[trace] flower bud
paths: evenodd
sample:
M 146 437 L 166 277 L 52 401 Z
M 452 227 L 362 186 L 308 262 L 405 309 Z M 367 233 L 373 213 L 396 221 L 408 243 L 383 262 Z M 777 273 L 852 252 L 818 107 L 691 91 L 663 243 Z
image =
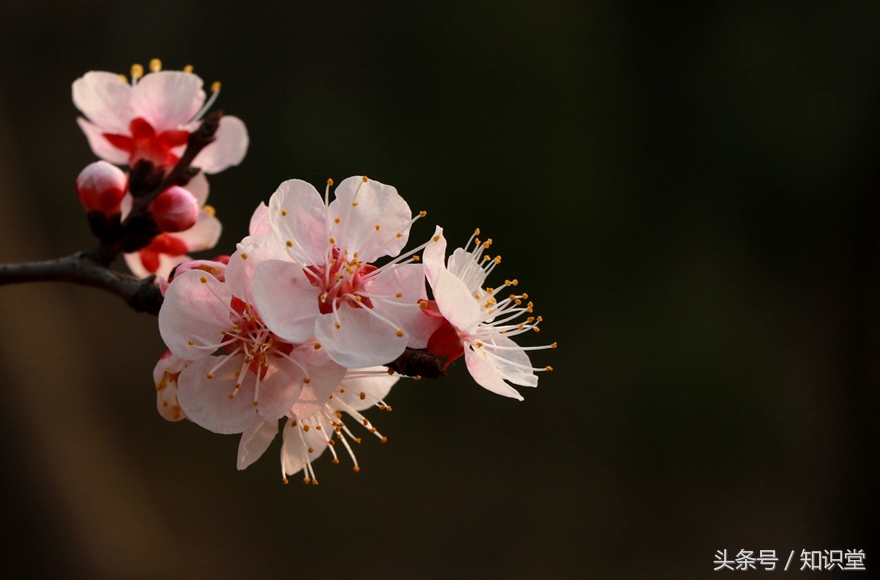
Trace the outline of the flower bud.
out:
M 151 209 L 153 217 L 160 230 L 167 232 L 179 232 L 189 229 L 196 223 L 199 212 L 198 200 L 188 191 L 178 186 L 172 186 L 153 201 Z
M 109 216 L 120 212 L 120 204 L 126 192 L 128 186 L 126 174 L 115 166 L 105 161 L 97 161 L 86 166 L 79 175 L 76 181 L 76 189 L 79 200 L 89 212 L 99 212 Z

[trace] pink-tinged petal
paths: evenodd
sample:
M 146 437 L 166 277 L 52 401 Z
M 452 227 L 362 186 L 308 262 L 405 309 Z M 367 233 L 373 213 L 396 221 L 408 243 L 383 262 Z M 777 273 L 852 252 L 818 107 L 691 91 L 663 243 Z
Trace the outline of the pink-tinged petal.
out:
M 199 207 L 203 207 L 207 200 L 209 193 L 209 184 L 204 172 L 199 172 L 196 176 L 191 179 L 183 188 L 189 191 L 198 201 Z
M 217 349 L 212 346 L 222 344 L 225 338 L 223 331 L 231 331 L 230 304 L 232 297 L 226 285 L 210 275 L 197 270 L 192 270 L 175 277 L 166 292 L 163 304 L 159 314 L 159 331 L 166 345 L 175 355 L 188 360 L 195 360 L 210 356 Z
M 111 163 L 119 165 L 128 165 L 130 154 L 126 151 L 115 147 L 105 138 L 100 128 L 80 116 L 76 121 L 85 135 L 94 154 L 99 157 Z
M 216 433 L 241 433 L 251 425 L 256 414 L 256 408 L 253 404 L 255 376 L 252 372 L 245 372 L 240 389 L 236 390 L 235 385 L 239 379 L 233 373 L 241 369 L 243 358 L 242 354 L 232 356 L 208 357 L 194 362 L 181 373 L 178 382 L 178 398 L 183 409 L 189 419 L 204 428 Z M 213 378 L 206 378 L 210 372 Z M 235 392 L 234 398 L 228 397 Z M 222 362 L 222 366 L 215 368 Z
M 467 252 L 462 248 L 456 248 L 448 259 L 447 268 L 452 274 L 464 280 L 466 274 L 468 282 L 467 284 L 469 289 L 475 292 L 481 288 L 488 275 L 487 271 L 482 268 L 471 252 Z
M 412 217 L 412 213 L 408 205 L 398 193 L 395 188 L 373 180 L 364 181 L 364 177 L 357 176 L 344 179 L 335 190 L 335 200 L 330 204 L 329 211 L 332 221 L 339 217 L 340 223 L 331 227 L 331 232 L 337 240 L 336 246 L 343 250 L 349 250 L 349 256 L 358 251 L 358 259 L 363 262 L 371 262 L 381 256 L 396 256 L 407 243 Z
M 346 373 L 347 369 L 329 360 L 327 363 L 321 366 L 310 366 L 308 376 L 309 382 L 303 386 L 302 392 L 291 410 L 291 415 L 295 418 L 307 418 L 317 413 L 328 401 L 333 392 L 339 385 Z
M 249 233 L 251 236 L 260 235 L 274 235 L 269 217 L 269 208 L 265 203 L 261 202 L 252 215 L 249 227 Z
M 444 269 L 436 270 L 431 269 L 432 276 L 431 285 L 435 300 L 442 315 L 454 326 L 461 330 L 470 332 L 476 328 L 481 319 L 482 311 L 479 304 L 463 281 Z
M 387 317 L 387 322 L 380 319 L 365 308 L 352 306 L 344 302 L 339 308 L 336 314 L 326 314 L 319 317 L 315 325 L 315 335 L 324 347 L 332 360 L 347 368 L 358 368 L 388 363 L 395 360 L 405 350 L 409 337 L 396 319 L 391 316 Z
M 303 271 L 302 266 L 288 261 L 274 260 L 267 260 L 258 264 L 251 280 L 254 304 L 267 327 L 278 336 L 291 343 L 303 342 L 315 334 L 315 322 L 320 314 L 318 300 L 320 290 L 311 284 Z
M 192 162 L 192 166 L 201 168 L 205 173 L 214 174 L 241 163 L 247 151 L 249 139 L 245 125 L 239 118 L 232 116 L 223 116 L 216 133 L 216 140 L 200 152 Z
M 75 106 L 93 123 L 99 127 L 101 132 L 105 132 L 129 135 L 129 124 L 134 115 L 130 107 L 132 88 L 129 84 L 122 80 L 119 75 L 107 72 L 93 71 L 74 81 L 72 88 L 72 95 Z
M 500 373 L 484 358 L 470 349 L 465 349 L 465 359 L 466 365 L 471 375 L 478 384 L 488 390 L 494 393 L 519 400 L 524 400 L 521 395 L 504 381 Z
M 303 389 L 302 381 L 306 374 L 301 366 L 283 357 L 271 357 L 266 375 L 259 381 L 254 400 L 259 402 L 256 406 L 257 411 L 265 420 L 272 420 L 282 418 L 293 406 Z
M 282 182 L 269 201 L 269 219 L 275 234 L 293 259 L 305 265 L 323 263 L 325 253 L 329 244 L 329 238 L 326 232 L 325 212 L 326 208 L 318 191 L 311 185 L 301 180 L 294 179 Z
M 538 377 L 534 374 L 529 357 L 523 349 L 508 337 L 497 334 L 487 338 L 481 337 L 469 340 L 471 346 L 477 353 L 482 354 L 483 358 L 496 369 L 503 378 L 512 383 L 522 386 L 537 387 Z M 475 346 L 477 341 L 481 343 L 482 347 Z
M 154 271 L 150 271 L 142 262 L 140 252 L 124 253 L 124 259 L 128 267 L 132 273 L 139 278 L 145 278 L 154 274 L 159 278 L 167 279 L 176 266 L 191 260 L 187 255 L 172 256 L 165 254 L 158 254 L 158 268 Z
M 429 283 L 433 285 L 433 280 L 436 272 L 446 269 L 446 261 L 445 254 L 447 243 L 444 236 L 442 227 L 436 225 L 434 234 L 426 246 L 423 252 L 422 261 L 424 265 L 425 275 Z
M 232 293 L 249 304 L 255 304 L 252 291 L 252 280 L 256 266 L 265 260 L 278 260 L 289 261 L 288 255 L 280 245 L 274 235 L 249 236 L 243 239 L 237 246 L 237 250 L 230 258 L 227 268 L 227 282 Z
M 313 428 L 305 432 L 298 421 L 290 419 L 283 429 L 283 441 L 281 453 L 282 470 L 287 475 L 293 475 L 304 469 L 307 463 L 315 460 L 321 455 L 328 445 L 321 432 Z
M 222 232 L 222 223 L 216 218 L 212 209 L 202 208 L 199 212 L 195 225 L 185 231 L 169 234 L 185 243 L 188 252 L 193 252 L 200 251 L 212 248 L 216 245 Z
M 442 322 L 440 318 L 426 316 L 417 303 L 426 296 L 424 269 L 421 264 L 407 264 L 396 268 L 381 271 L 365 285 L 365 295 L 369 296 L 374 306 L 379 313 L 391 312 L 409 336 L 408 348 L 424 348 L 429 338 Z M 375 298 L 371 295 L 383 296 L 386 298 Z
M 161 416 L 168 421 L 176 422 L 186 418 L 177 398 L 178 378 L 181 372 L 191 363 L 173 355 L 170 351 L 166 351 L 159 360 L 153 371 L 153 376 L 157 391 L 157 408 Z
M 131 107 L 135 117 L 143 117 L 157 133 L 175 129 L 189 122 L 205 101 L 205 94 L 202 88 L 202 80 L 196 75 L 179 71 L 161 71 L 145 75 L 131 91 Z
M 376 399 L 384 399 L 399 379 L 399 375 L 388 375 L 386 367 L 379 366 L 361 369 L 352 369 L 338 386 L 345 392 L 334 394 L 334 397 L 339 397 L 349 406 L 358 411 L 372 407 Z M 362 392 L 365 396 L 361 397 Z
M 256 461 L 267 449 L 278 432 L 278 421 L 265 421 L 259 417 L 255 417 L 253 422 L 242 434 L 239 445 L 237 466 L 239 470 L 243 470 Z

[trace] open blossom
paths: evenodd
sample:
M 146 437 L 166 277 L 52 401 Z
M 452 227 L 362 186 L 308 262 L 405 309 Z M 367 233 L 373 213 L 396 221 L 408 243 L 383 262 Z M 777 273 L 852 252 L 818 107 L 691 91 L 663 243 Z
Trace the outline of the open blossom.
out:
M 466 251 L 474 236 L 464 248 L 457 248 L 446 262 L 446 243 L 441 227 L 437 227 L 435 234 L 424 249 L 424 262 L 426 275 L 434 295 L 435 304 L 424 303 L 428 314 L 435 309 L 444 322 L 431 336 L 426 347 L 429 353 L 446 358 L 446 365 L 463 355 L 468 369 L 475 381 L 491 392 L 521 400 L 521 395 L 504 381 L 518 385 L 536 387 L 538 381 L 535 371 L 552 370 L 551 367 L 533 368 L 525 351 L 556 347 L 556 343 L 547 346 L 521 347 L 509 338 L 531 330 L 537 332 L 541 317 L 526 316 L 525 320 L 517 321 L 521 316 L 533 313 L 532 302 L 522 303 L 529 298 L 526 294 L 512 294 L 502 298 L 501 293 L 508 287 L 517 285 L 517 280 L 508 280 L 497 288 L 482 288 L 487 276 L 501 260 L 498 256 L 493 259 L 483 255 L 483 251 L 491 246 L 491 239 L 481 242 L 477 237 L 473 250 Z
M 159 318 L 160 333 L 170 351 L 180 358 L 193 361 L 178 377 L 178 397 L 181 407 L 189 419 L 205 428 L 218 433 L 243 433 L 284 416 L 296 403 L 305 387 L 328 396 L 345 374 L 345 369 L 331 361 L 319 342 L 311 338 L 296 342 L 285 341 L 268 329 L 254 306 L 233 293 L 234 287 L 240 295 L 246 295 L 251 281 L 243 278 L 247 271 L 229 266 L 225 270 L 225 283 L 199 269 L 189 270 L 175 277 L 167 289 Z M 234 254 L 230 260 L 231 264 L 243 259 Z
M 413 218 L 410 208 L 393 187 L 359 176 L 346 179 L 337 186 L 333 203 L 329 202 L 329 182 L 323 199 L 314 187 L 300 180 L 290 180 L 281 184 L 270 200 L 268 214 L 276 245 L 284 252 L 283 259 L 267 259 L 255 267 L 253 281 L 254 301 L 271 331 L 288 341 L 297 342 L 313 335 L 324 345 L 331 359 L 348 368 L 360 368 L 391 362 L 408 347 L 423 348 L 436 323 L 421 313 L 417 303 L 425 296 L 424 270 L 411 256 L 417 249 L 398 257 L 408 238 L 410 226 L 420 216 Z M 370 263 L 383 256 L 396 257 L 379 268 Z
M 283 442 L 281 452 L 282 479 L 287 483 L 287 476 L 302 471 L 304 483 L 318 483 L 312 463 L 329 448 L 335 464 L 339 464 L 339 453 L 346 454 L 350 457 L 355 472 L 361 470 L 351 444 L 361 444 L 361 438 L 351 431 L 344 421 L 346 414 L 384 443 L 388 440 L 360 412 L 375 406 L 382 410 L 392 410 L 384 400 L 400 376 L 388 374 L 385 367 L 372 367 L 349 370 L 345 377 L 331 393 L 304 393 L 287 415 L 287 421 L 283 430 Z M 270 421 L 256 427 L 249 433 L 243 434 L 239 447 L 238 468 L 244 469 L 258 459 L 266 450 L 278 431 L 278 421 Z
M 209 185 L 203 173 L 199 173 L 183 188 L 193 195 L 199 207 L 195 225 L 185 230 L 171 233 L 164 232 L 154 237 L 150 244 L 136 252 L 126 253 L 124 257 L 128 268 L 137 276 L 143 278 L 154 274 L 161 278 L 167 278 L 175 266 L 192 260 L 188 253 L 211 249 L 216 245 L 222 232 L 222 225 L 216 217 L 213 207 L 206 205 L 209 189 Z M 131 196 L 127 195 L 123 202 L 123 218 L 131 206 Z
M 138 65 L 132 67 L 131 85 L 120 75 L 108 72 L 91 71 L 73 83 L 72 92 L 74 104 L 87 117 L 77 119 L 94 153 L 109 162 L 121 165 L 133 165 L 141 158 L 168 169 L 176 164 L 186 146 L 188 137 L 219 94 L 219 83 L 213 84 L 211 97 L 207 102 L 202 79 L 191 72 L 191 66 L 183 71 L 162 71 L 158 58 L 150 62 L 151 72 L 142 77 L 143 69 Z M 191 164 L 208 173 L 216 173 L 241 162 L 247 149 L 249 139 L 242 120 L 232 116 L 224 116 L 221 120 L 216 135 L 216 140 L 201 151 Z

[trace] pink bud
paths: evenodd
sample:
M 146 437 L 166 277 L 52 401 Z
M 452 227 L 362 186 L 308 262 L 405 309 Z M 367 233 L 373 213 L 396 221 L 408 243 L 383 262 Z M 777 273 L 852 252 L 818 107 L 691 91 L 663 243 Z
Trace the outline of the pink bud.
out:
M 89 212 L 95 211 L 110 215 L 120 213 L 120 204 L 126 192 L 128 186 L 126 174 L 113 165 L 105 161 L 97 161 L 86 166 L 79 175 L 76 181 L 77 194 L 80 201 Z
M 198 200 L 188 191 L 178 186 L 173 186 L 154 199 L 151 207 L 154 220 L 163 232 L 180 232 L 188 229 L 195 224 L 199 213 Z

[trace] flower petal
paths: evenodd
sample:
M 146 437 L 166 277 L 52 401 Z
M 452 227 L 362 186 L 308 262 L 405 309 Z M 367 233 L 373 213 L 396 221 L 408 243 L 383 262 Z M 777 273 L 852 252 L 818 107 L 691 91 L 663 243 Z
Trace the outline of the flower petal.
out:
M 259 458 L 267 449 L 278 432 L 278 421 L 265 421 L 261 418 L 255 416 L 253 423 L 243 432 L 239 445 L 237 466 L 239 470 L 245 469 Z
M 249 140 L 247 130 L 244 124 L 239 118 L 232 116 L 222 116 L 216 135 L 216 140 L 201 151 L 192 162 L 192 166 L 201 168 L 204 173 L 214 174 L 241 163 L 244 158 L 248 148 Z
M 417 303 L 426 296 L 424 267 L 420 264 L 408 264 L 388 270 L 382 270 L 365 284 L 365 295 L 369 297 L 379 313 L 392 312 L 409 336 L 408 348 L 424 348 L 429 338 L 442 322 L 441 318 L 426 316 Z M 377 299 L 372 295 L 384 296 Z
M 205 175 L 204 172 L 199 172 L 196 176 L 191 179 L 183 188 L 189 191 L 197 200 L 200 208 L 204 206 L 207 200 L 209 193 L 209 184 Z
M 275 234 L 294 260 L 307 265 L 323 263 L 325 252 L 329 246 L 324 203 L 315 187 L 301 180 L 296 179 L 282 182 L 269 201 L 269 219 Z
M 272 227 L 269 218 L 269 211 L 268 207 L 265 203 L 261 202 L 252 215 L 249 227 L 249 235 L 272 235 L 273 233 Z
M 309 366 L 309 383 L 303 385 L 302 392 L 291 410 L 291 415 L 295 418 L 308 418 L 317 413 L 327 402 L 347 372 L 345 368 L 331 361 L 327 361 L 323 366 Z
M 278 260 L 289 261 L 289 257 L 280 245 L 274 235 L 268 235 L 246 236 L 237 246 L 237 250 L 230 257 L 227 269 L 227 282 L 233 295 L 238 297 L 247 303 L 254 305 L 252 289 L 252 279 L 257 265 L 266 260 Z
M 280 419 L 288 412 L 297 400 L 303 389 L 302 381 L 305 376 L 304 370 L 292 361 L 282 357 L 272 357 L 265 377 L 258 382 L 254 401 L 259 403 L 256 407 L 258 413 L 266 420 Z M 247 374 L 254 375 L 249 371 Z
M 177 128 L 189 122 L 205 101 L 205 94 L 202 88 L 203 80 L 196 75 L 179 71 L 161 71 L 145 75 L 131 91 L 131 107 L 135 117 L 144 117 L 157 133 Z
M 213 210 L 202 208 L 199 213 L 196 223 L 190 228 L 184 231 L 174 233 L 170 235 L 183 241 L 186 245 L 188 251 L 193 252 L 200 251 L 213 248 L 217 243 L 222 232 L 222 224 L 215 216 Z
M 190 362 L 173 355 L 170 351 L 166 351 L 159 360 L 153 371 L 153 376 L 157 391 L 157 408 L 161 416 L 168 421 L 176 422 L 186 418 L 179 404 L 177 396 L 179 374 L 185 369 Z
M 339 308 L 336 314 L 326 314 L 319 317 L 315 325 L 315 335 L 327 351 L 331 359 L 339 364 L 348 368 L 358 368 L 388 363 L 396 359 L 405 349 L 409 338 L 394 315 L 386 316 L 387 322 L 380 319 L 366 308 L 352 306 L 344 302 Z
M 334 394 L 335 397 L 339 397 L 348 405 L 358 411 L 367 409 L 373 406 L 375 399 L 384 399 L 399 379 L 399 375 L 389 375 L 386 367 L 377 366 L 360 369 L 352 369 L 339 384 L 340 390 L 344 389 L 344 392 Z M 361 399 L 361 393 L 367 395 Z
M 159 264 L 158 269 L 154 272 L 149 271 L 142 263 L 140 252 L 124 253 L 124 259 L 128 267 L 133 274 L 139 278 L 145 278 L 151 275 L 155 274 L 158 278 L 167 279 L 176 266 L 192 259 L 186 255 L 172 256 L 165 254 L 158 254 Z
M 263 321 L 272 332 L 288 342 L 297 343 L 303 342 L 315 334 L 315 321 L 320 315 L 318 300 L 320 290 L 311 284 L 303 271 L 302 266 L 288 261 L 274 260 L 267 260 L 257 264 L 251 283 L 254 304 Z
M 290 419 L 283 430 L 283 441 L 281 453 L 282 470 L 287 475 L 292 475 L 304 469 L 307 463 L 316 459 L 321 455 L 328 445 L 315 428 L 305 432 L 298 420 Z
M 494 393 L 519 400 L 523 400 L 523 397 L 514 389 L 505 382 L 499 372 L 481 356 L 477 354 L 471 349 L 465 349 L 465 359 L 466 365 L 471 375 L 477 383 L 486 389 Z
M 91 71 L 75 81 L 72 86 L 72 95 L 74 104 L 91 122 L 95 124 L 100 132 L 115 133 L 129 135 L 129 124 L 134 115 L 130 105 L 132 87 L 116 74 L 100 71 Z
M 167 289 L 159 317 L 159 331 L 166 345 L 175 355 L 188 360 L 195 360 L 210 356 L 215 349 L 209 347 L 223 342 L 225 337 L 221 332 L 231 329 L 230 312 L 230 302 L 232 297 L 226 285 L 210 275 L 198 270 L 191 270 L 177 276 Z
M 100 128 L 80 116 L 76 121 L 85 135 L 94 154 L 99 157 L 111 163 L 119 165 L 127 165 L 129 162 L 130 154 L 126 151 L 115 147 L 103 136 L 103 132 Z
M 251 425 L 256 414 L 256 408 L 253 404 L 255 374 L 246 371 L 239 390 L 234 389 L 238 379 L 233 373 L 241 369 L 243 358 L 242 353 L 232 356 L 208 357 L 194 362 L 181 373 L 178 382 L 178 398 L 183 409 L 189 419 L 206 429 L 216 433 L 241 433 Z M 224 362 L 219 369 L 215 369 L 220 362 Z M 212 379 L 207 378 L 208 373 L 212 373 Z M 234 398 L 229 397 L 235 392 Z
M 337 240 L 336 246 L 343 250 L 348 250 L 350 256 L 358 251 L 358 259 L 363 262 L 371 262 L 381 256 L 397 256 L 407 243 L 412 217 L 412 213 L 406 201 L 399 195 L 394 187 L 359 176 L 344 179 L 335 190 L 336 199 L 330 204 L 329 211 L 331 219 L 340 218 L 340 223 L 331 228 L 331 233 Z
M 479 355 L 495 368 L 504 379 L 512 383 L 523 386 L 536 387 L 538 382 L 538 378 L 531 369 L 531 362 L 525 351 L 510 338 L 497 334 L 486 338 L 480 337 L 479 340 L 483 347 L 473 347 L 474 340 L 469 341 L 475 351 Z M 501 348 L 492 348 L 496 346 Z

